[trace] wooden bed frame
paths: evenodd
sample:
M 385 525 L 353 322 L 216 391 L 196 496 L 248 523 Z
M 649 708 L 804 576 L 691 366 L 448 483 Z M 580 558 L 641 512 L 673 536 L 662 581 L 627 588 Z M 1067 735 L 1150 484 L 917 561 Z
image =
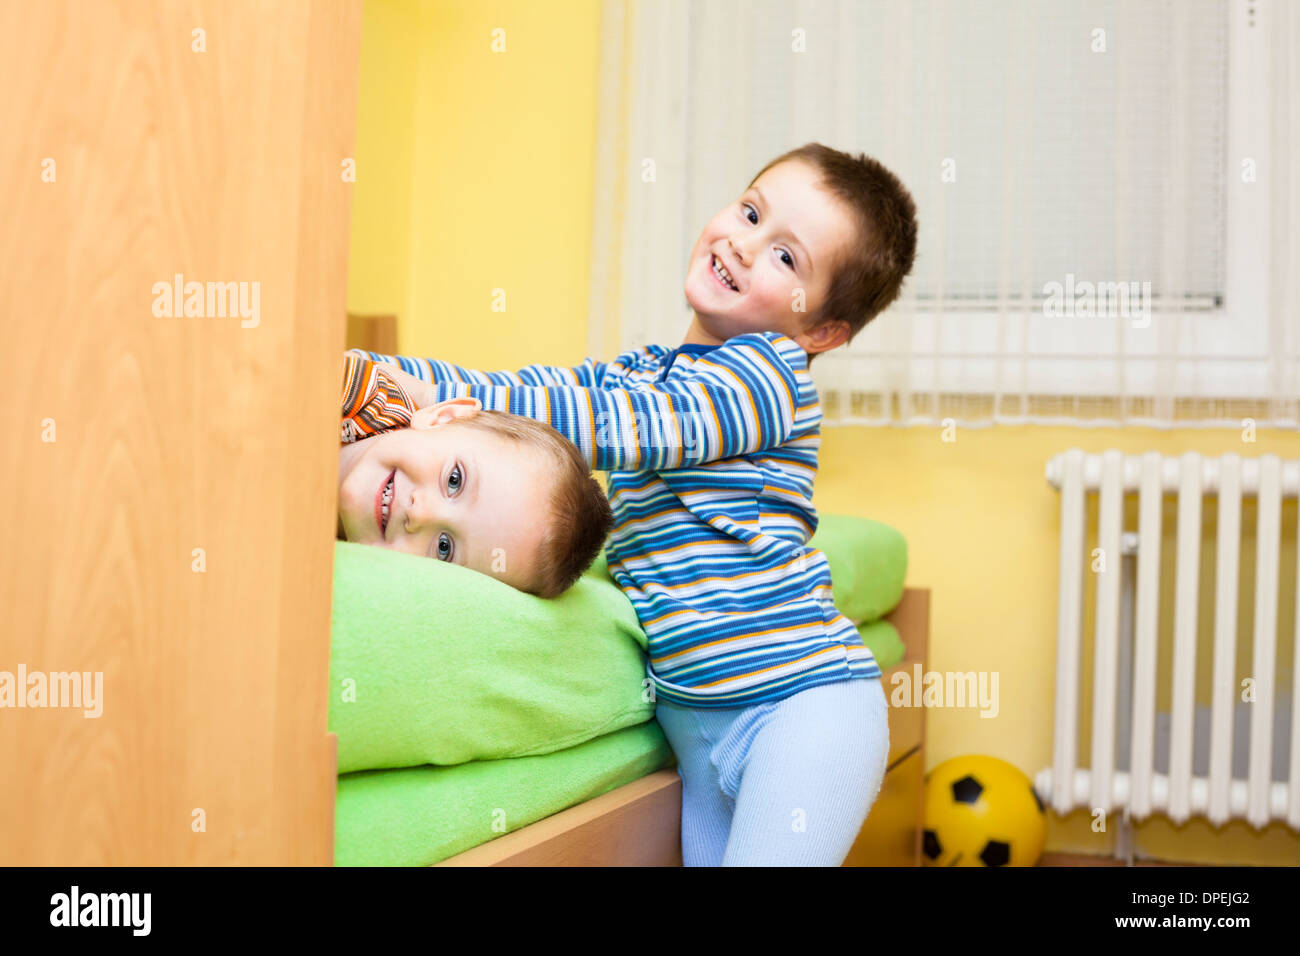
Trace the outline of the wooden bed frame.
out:
M 682 866 L 680 839 L 681 780 L 676 769 L 661 770 L 442 861 L 437 866 Z M 890 707 L 891 744 L 885 781 L 869 816 L 843 865 L 848 866 L 920 866 L 921 838 L 921 807 L 924 761 L 924 712 L 923 708 Z M 895 626 L 906 648 L 905 658 L 882 677 L 887 696 L 893 686 L 891 676 L 904 671 L 910 675 L 918 663 L 924 672 L 929 623 L 929 590 L 911 588 L 888 618 Z

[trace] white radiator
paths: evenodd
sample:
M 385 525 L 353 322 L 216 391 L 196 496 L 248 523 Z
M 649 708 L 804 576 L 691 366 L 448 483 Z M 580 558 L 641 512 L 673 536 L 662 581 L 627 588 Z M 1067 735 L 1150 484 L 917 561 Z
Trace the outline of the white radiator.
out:
M 1136 457 L 1113 450 L 1097 455 L 1074 449 L 1051 458 L 1046 477 L 1061 492 L 1061 522 L 1057 676 L 1053 766 L 1036 775 L 1035 790 L 1060 814 L 1080 807 L 1122 812 L 1137 821 L 1159 811 L 1178 824 L 1193 816 L 1206 816 L 1215 826 L 1239 817 L 1260 828 L 1277 819 L 1300 831 L 1300 656 L 1294 649 L 1300 633 L 1284 637 L 1294 647 L 1290 694 L 1275 694 L 1282 498 L 1300 493 L 1300 461 L 1283 461 L 1273 455 L 1244 459 L 1232 453 L 1212 459 L 1191 452 L 1175 459 L 1150 452 Z M 1241 509 L 1243 496 L 1257 497 L 1253 663 L 1256 700 L 1240 704 L 1235 672 Z M 1086 768 L 1079 765 L 1081 641 L 1085 574 L 1096 573 L 1091 752 Z M 1195 733 L 1198 590 L 1215 587 L 1212 698 L 1200 735 Z M 1172 712 L 1156 715 L 1160 574 L 1175 574 L 1172 672 L 1160 675 L 1161 682 L 1172 682 Z M 1216 580 L 1199 582 L 1202 495 L 1219 496 Z M 1177 492 L 1177 559 L 1175 568 L 1160 568 L 1162 493 Z M 1086 494 L 1099 492 L 1097 546 L 1105 557 L 1104 570 L 1093 571 L 1093 557 L 1085 539 Z M 1135 535 L 1122 528 L 1125 493 L 1138 494 L 1138 528 Z M 1300 591 L 1300 559 L 1296 579 L 1281 586 Z M 1136 575 L 1128 571 L 1133 559 L 1116 559 L 1136 551 Z M 1289 737 L 1289 761 L 1282 743 Z

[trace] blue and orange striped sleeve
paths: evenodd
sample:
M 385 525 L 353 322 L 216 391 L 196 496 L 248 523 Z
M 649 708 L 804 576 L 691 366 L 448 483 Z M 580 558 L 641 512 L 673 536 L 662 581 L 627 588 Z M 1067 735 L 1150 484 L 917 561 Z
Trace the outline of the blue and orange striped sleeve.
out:
M 341 403 L 341 443 L 345 444 L 366 438 L 382 432 L 409 426 L 415 405 L 382 365 L 355 352 L 347 352 L 344 356 L 344 364 Z
M 608 364 L 588 357 L 582 365 L 571 367 L 534 364 L 515 371 L 478 371 L 435 359 L 393 355 L 352 349 L 352 353 L 378 362 L 392 365 L 420 380 L 436 384 L 449 383 L 467 383 L 489 385 L 567 386 L 599 387 Z
M 577 379 L 546 384 L 528 382 L 521 373 L 478 373 L 451 381 L 435 375 L 437 402 L 460 397 L 476 397 L 485 409 L 527 416 L 551 425 L 575 444 L 593 469 L 608 471 L 656 471 L 679 468 L 766 450 L 784 444 L 793 432 L 799 392 L 796 370 L 806 368 L 806 355 L 795 342 L 777 333 L 753 333 L 739 336 L 698 358 L 688 370 L 662 381 L 637 381 L 630 387 L 612 387 L 593 374 L 590 378 L 579 369 L 561 370 L 560 377 Z M 393 363 L 416 374 L 418 365 L 431 360 L 406 360 Z

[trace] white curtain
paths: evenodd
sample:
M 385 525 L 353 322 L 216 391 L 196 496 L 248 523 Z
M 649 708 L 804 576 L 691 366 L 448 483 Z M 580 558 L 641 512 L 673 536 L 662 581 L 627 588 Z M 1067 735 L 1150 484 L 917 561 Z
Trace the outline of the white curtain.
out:
M 636 344 L 679 344 L 690 316 L 682 291 L 689 252 L 705 222 L 738 196 L 766 161 L 809 140 L 876 157 L 896 172 L 918 200 L 920 229 L 917 264 L 901 299 L 845 347 L 822 355 L 813 366 L 829 424 L 1029 423 L 1179 426 L 1300 426 L 1299 164 L 1293 147 L 1300 122 L 1300 3 L 1277 0 L 1232 5 L 1225 0 L 752 0 L 606 0 L 604 6 L 589 347 L 603 358 Z

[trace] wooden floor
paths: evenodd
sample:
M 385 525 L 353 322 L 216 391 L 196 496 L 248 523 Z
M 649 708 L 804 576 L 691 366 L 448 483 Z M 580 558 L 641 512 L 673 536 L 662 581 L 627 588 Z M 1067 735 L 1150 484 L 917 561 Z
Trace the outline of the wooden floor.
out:
M 1041 867 L 1116 866 L 1124 866 L 1128 865 L 1124 860 L 1111 857 L 1079 854 L 1053 853 L 1043 854 L 1038 864 Z M 1182 863 L 1173 863 L 1160 861 L 1134 860 L 1132 866 L 1154 867 L 1158 866 L 1171 867 L 1200 866 L 1200 864 Z

